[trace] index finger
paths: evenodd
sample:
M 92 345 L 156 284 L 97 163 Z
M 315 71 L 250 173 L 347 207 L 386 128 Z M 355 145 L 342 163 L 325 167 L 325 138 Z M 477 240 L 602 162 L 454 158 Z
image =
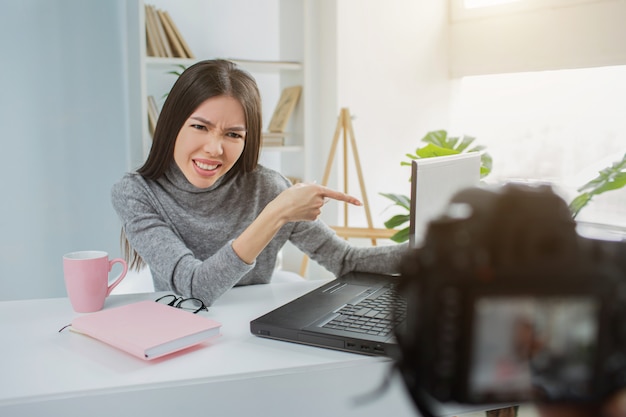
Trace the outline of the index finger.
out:
M 342 201 L 358 206 L 362 206 L 361 201 L 354 197 L 344 193 L 327 188 L 324 188 L 322 195 L 327 198 L 330 198 L 335 200 Z

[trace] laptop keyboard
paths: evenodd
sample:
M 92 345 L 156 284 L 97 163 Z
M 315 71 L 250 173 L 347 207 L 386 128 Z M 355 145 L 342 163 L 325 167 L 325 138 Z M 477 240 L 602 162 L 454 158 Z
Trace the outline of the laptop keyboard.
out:
M 347 304 L 334 312 L 339 315 L 322 326 L 324 328 L 348 331 L 363 334 L 379 336 L 387 336 L 394 328 L 398 324 L 405 318 L 406 312 L 406 301 L 398 295 L 396 291 L 390 285 L 385 292 L 381 293 L 374 298 L 366 298 L 356 304 Z

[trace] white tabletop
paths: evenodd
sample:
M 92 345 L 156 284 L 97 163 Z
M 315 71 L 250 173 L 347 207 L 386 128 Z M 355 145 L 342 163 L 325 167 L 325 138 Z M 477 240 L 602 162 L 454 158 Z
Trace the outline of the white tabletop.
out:
M 336 416 L 363 415 L 378 415 L 392 411 L 394 416 L 416 416 L 399 378 L 395 377 L 390 390 L 368 404 L 356 407 L 353 401 L 357 396 L 369 394 L 379 386 L 391 365 L 390 360 L 260 338 L 252 335 L 249 330 L 249 321 L 325 282 L 304 280 L 300 282 L 249 286 L 232 289 L 216 302 L 205 315 L 222 323 L 222 336 L 192 349 L 152 361 L 143 361 L 91 338 L 68 331 L 57 332 L 77 315 L 66 298 L 0 302 L 0 329 L 3 341 L 0 347 L 0 415 L 85 415 L 88 407 L 90 416 L 133 415 L 159 415 L 176 416 L 182 413 L 215 411 L 209 415 L 245 415 L 265 411 L 262 415 Z M 146 299 L 157 299 L 157 293 L 114 295 L 107 299 L 106 308 Z M 449 414 L 456 414 L 459 409 L 451 409 Z

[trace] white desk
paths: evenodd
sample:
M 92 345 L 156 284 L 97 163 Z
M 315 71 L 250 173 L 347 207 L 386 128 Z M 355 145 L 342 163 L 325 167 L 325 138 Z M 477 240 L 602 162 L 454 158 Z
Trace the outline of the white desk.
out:
M 323 281 L 304 281 L 234 288 L 219 299 L 206 315 L 223 323 L 222 336 L 197 348 L 153 361 L 146 362 L 92 339 L 69 331 L 57 332 L 76 316 L 66 298 L 0 302 L 0 331 L 3 340 L 0 346 L 0 416 L 136 416 L 244 416 L 253 415 L 274 416 L 416 416 L 399 378 L 395 378 L 389 391 L 366 405 L 356 406 L 353 401 L 359 395 L 368 394 L 378 387 L 390 365 L 389 360 L 254 337 L 249 331 L 250 320 L 324 283 Z M 105 308 L 145 299 L 157 299 L 154 293 L 110 296 L 106 301 Z M 442 414 L 451 415 L 472 409 L 449 408 Z

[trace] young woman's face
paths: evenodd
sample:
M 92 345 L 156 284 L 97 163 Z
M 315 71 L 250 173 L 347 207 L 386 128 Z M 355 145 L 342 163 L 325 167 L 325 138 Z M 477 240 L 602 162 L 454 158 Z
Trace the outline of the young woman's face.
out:
M 246 135 L 246 127 L 243 107 L 237 100 L 229 96 L 218 96 L 208 99 L 199 106 L 184 123 L 177 136 L 174 149 L 174 160 L 189 182 L 199 188 L 206 188 L 211 186 L 231 169 L 243 152 Z

